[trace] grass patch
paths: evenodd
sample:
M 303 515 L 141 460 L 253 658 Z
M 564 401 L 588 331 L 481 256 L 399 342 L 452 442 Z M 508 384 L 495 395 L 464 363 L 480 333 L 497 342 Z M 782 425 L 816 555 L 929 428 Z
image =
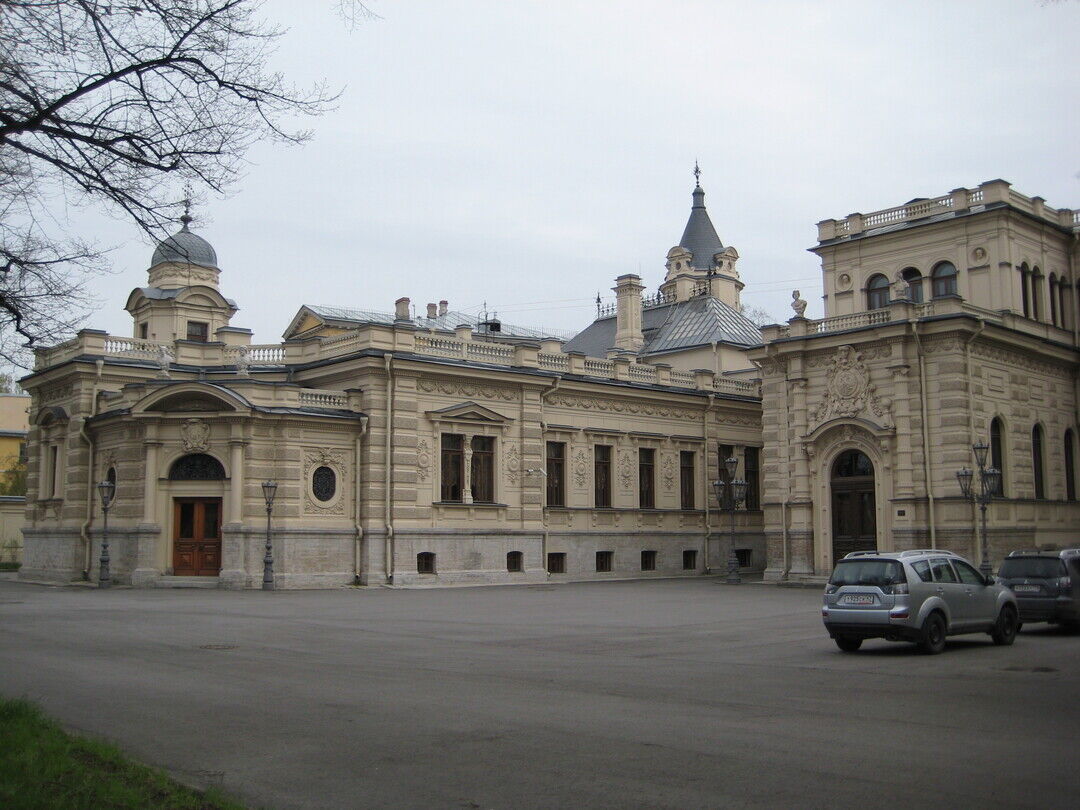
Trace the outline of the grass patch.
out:
M 6 810 L 83 810 L 152 808 L 166 810 L 243 810 L 242 806 L 213 790 L 201 793 L 177 783 L 158 770 L 131 761 L 113 745 L 68 734 L 29 701 L 0 699 L 0 806 Z
M 21 563 L 17 562 L 0 562 L 0 571 L 17 571 L 21 568 Z

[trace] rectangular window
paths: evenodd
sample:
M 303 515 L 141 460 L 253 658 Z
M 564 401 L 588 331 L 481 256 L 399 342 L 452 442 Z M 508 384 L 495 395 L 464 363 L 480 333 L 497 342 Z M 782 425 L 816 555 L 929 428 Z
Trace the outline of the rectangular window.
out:
M 148 338 L 148 323 L 144 322 L 139 325 L 139 337 L 144 340 Z
M 748 568 L 751 566 L 752 558 L 752 549 L 736 549 L 736 557 L 739 568 Z
M 561 552 L 552 552 L 547 554 L 548 572 L 552 574 L 564 574 L 566 571 L 566 554 Z
M 722 502 L 719 504 L 721 509 L 731 509 L 732 496 L 730 485 L 731 478 L 728 474 L 725 462 L 729 458 L 734 457 L 734 447 L 730 445 L 719 445 L 718 452 L 718 479 L 724 483 Z
M 547 442 L 547 489 L 546 502 L 548 506 L 565 506 L 565 442 Z
M 463 436 L 458 434 L 441 434 L 441 501 L 461 502 L 463 498 L 464 465 L 463 442 Z
M 187 340 L 202 342 L 208 342 L 208 324 L 204 322 L 187 321 Z
M 25 442 L 19 442 L 18 459 L 19 464 L 25 464 L 28 462 L 27 443 Z
M 656 556 L 657 554 L 655 550 L 643 550 L 641 553 L 641 571 L 652 571 L 656 570 Z
M 436 574 L 436 569 L 435 564 L 436 554 L 429 552 L 422 552 L 417 555 L 417 570 L 418 574 Z
M 695 453 L 691 451 L 680 451 L 680 484 L 681 506 L 682 510 L 691 510 L 695 508 Z
M 750 510 L 760 510 L 760 490 L 759 469 L 760 449 L 756 447 L 746 447 L 744 453 L 744 475 L 747 485 L 745 500 L 745 509 Z
M 494 491 L 494 437 L 474 436 L 471 440 L 472 457 L 471 478 L 470 486 L 473 501 L 479 503 L 491 503 L 495 502 Z
M 611 507 L 611 445 L 595 445 L 594 450 L 594 503 L 595 507 L 607 508 Z
M 655 508 L 654 478 L 654 465 L 655 451 L 650 448 L 640 448 L 639 453 L 639 508 L 646 509 Z
M 683 551 L 682 560 L 683 558 L 683 570 L 696 570 L 697 566 L 697 550 L 689 549 Z
M 596 554 L 596 572 L 612 572 L 613 556 L 613 551 L 598 551 Z

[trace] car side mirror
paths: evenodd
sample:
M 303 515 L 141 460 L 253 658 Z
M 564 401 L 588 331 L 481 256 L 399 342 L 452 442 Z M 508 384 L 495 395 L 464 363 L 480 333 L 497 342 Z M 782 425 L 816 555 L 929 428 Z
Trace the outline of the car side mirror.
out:
M 997 577 L 991 574 L 985 576 L 985 585 L 992 585 L 997 584 Z

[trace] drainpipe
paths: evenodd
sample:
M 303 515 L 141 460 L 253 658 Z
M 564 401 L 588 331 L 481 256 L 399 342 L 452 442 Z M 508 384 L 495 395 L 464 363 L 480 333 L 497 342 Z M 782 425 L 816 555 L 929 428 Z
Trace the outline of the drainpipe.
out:
M 981 335 L 985 328 L 985 320 L 979 317 L 977 330 L 964 342 L 965 366 L 965 373 L 968 397 L 969 439 L 971 445 L 975 445 L 974 422 L 974 408 L 971 388 L 970 349 L 971 344 Z M 976 507 L 975 501 L 971 501 L 971 515 L 973 529 L 975 525 L 976 515 L 975 511 Z M 981 538 L 976 541 L 981 543 Z
M 561 383 L 561 376 L 556 376 L 551 386 L 540 394 L 540 422 L 542 431 L 545 423 L 544 418 L 544 406 L 547 396 L 555 392 Z M 541 561 L 546 572 L 548 542 L 549 536 L 548 525 L 546 515 L 542 508 L 542 520 L 543 524 L 542 539 L 542 554 Z
M 82 576 L 84 581 L 89 581 L 92 562 L 92 545 L 89 530 L 93 517 L 95 489 L 96 483 L 93 476 L 95 448 L 93 439 L 87 430 L 87 420 L 97 414 L 98 386 L 103 371 L 104 361 L 98 360 L 96 364 L 96 377 L 92 387 L 92 394 L 89 417 L 84 417 L 79 430 L 79 435 L 86 444 L 88 451 L 86 514 L 85 519 L 80 528 L 80 536 L 85 547 L 84 564 Z
M 935 502 L 933 488 L 928 420 L 928 411 L 926 391 L 925 359 L 918 331 L 918 321 L 911 321 L 912 331 L 916 344 L 919 363 L 920 389 L 920 397 L 925 483 L 928 502 L 928 512 L 931 548 L 936 549 L 936 535 Z
M 384 364 L 387 375 L 386 392 L 386 402 L 385 459 L 384 522 L 386 533 L 384 553 L 385 557 L 385 570 L 387 583 L 392 584 L 394 569 L 394 530 L 392 516 L 392 492 L 393 480 L 392 449 L 391 445 L 393 425 L 393 388 L 392 355 L 388 353 L 384 355 Z
M 355 532 L 354 549 L 354 583 L 359 585 L 361 576 L 361 550 L 364 532 L 361 520 L 361 474 L 360 476 L 362 452 L 361 448 L 363 439 L 367 432 L 368 426 L 368 421 L 365 416 L 361 422 L 360 432 L 354 439 L 354 528 Z
M 703 433 L 705 441 L 705 447 L 702 462 L 702 473 L 704 481 L 705 524 L 704 563 L 704 570 L 706 574 L 710 574 L 709 547 L 712 535 L 710 504 L 710 488 L 708 478 L 708 462 L 710 453 L 709 416 L 715 403 L 715 393 L 709 393 L 707 405 L 703 415 Z M 717 344 L 713 343 L 714 351 Z

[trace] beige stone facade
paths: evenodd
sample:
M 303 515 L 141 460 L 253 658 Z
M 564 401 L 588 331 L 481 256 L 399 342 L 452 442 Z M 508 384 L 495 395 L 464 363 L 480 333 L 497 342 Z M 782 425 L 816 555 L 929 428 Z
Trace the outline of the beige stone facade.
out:
M 856 546 L 891 550 L 925 547 L 949 548 L 978 560 L 981 556 L 976 505 L 962 498 L 956 471 L 975 465 L 971 447 L 981 441 L 992 445 L 989 463 L 1004 470 L 1002 493 L 988 507 L 989 556 L 993 564 L 1011 548 L 1076 545 L 1080 537 L 1080 505 L 1076 501 L 1078 413 L 1077 269 L 1077 212 L 1049 208 L 1042 199 L 1021 196 L 1001 180 L 883 211 L 819 223 L 819 245 L 812 250 L 822 258 L 827 318 L 817 322 L 799 318 L 763 330 L 767 343 L 749 353 L 762 369 L 765 460 L 765 514 L 770 580 L 827 575 L 839 554 Z M 854 450 L 870 463 L 870 475 L 845 475 Z
M 217 289 L 227 277 L 211 247 L 185 227 L 156 251 L 147 286 L 130 294 L 133 338 L 85 330 L 66 344 L 38 351 L 36 371 L 22 382 L 32 397 L 24 579 L 96 579 L 103 524 L 93 485 L 106 478 L 117 483 L 109 524 L 114 579 L 138 585 L 168 584 L 196 575 L 223 587 L 260 587 L 267 524 L 261 482 L 278 482 L 272 517 L 274 572 L 278 588 L 516 583 L 724 573 L 732 537 L 743 568 L 776 580 L 821 578 L 845 549 L 938 546 L 979 558 L 975 506 L 960 497 L 955 471 L 972 463 L 971 444 L 993 439 L 993 462 L 1004 467 L 1004 492 L 989 506 L 992 557 L 1015 547 L 1077 543 L 1076 477 L 1078 420 L 1077 213 L 1017 193 L 996 181 L 888 210 L 819 223 L 827 318 L 811 322 L 796 294 L 795 319 L 759 331 L 740 315 L 739 252 L 719 241 L 696 186 L 691 217 L 679 245 L 667 252 L 664 277 L 652 297 L 636 274 L 615 280 L 616 304 L 568 342 L 489 321 L 467 324 L 442 301 L 417 319 L 403 297 L 390 314 L 304 306 L 277 344 L 252 345 L 250 331 L 230 325 L 238 307 Z M 735 456 L 752 492 L 731 528 L 711 489 L 726 456 Z

